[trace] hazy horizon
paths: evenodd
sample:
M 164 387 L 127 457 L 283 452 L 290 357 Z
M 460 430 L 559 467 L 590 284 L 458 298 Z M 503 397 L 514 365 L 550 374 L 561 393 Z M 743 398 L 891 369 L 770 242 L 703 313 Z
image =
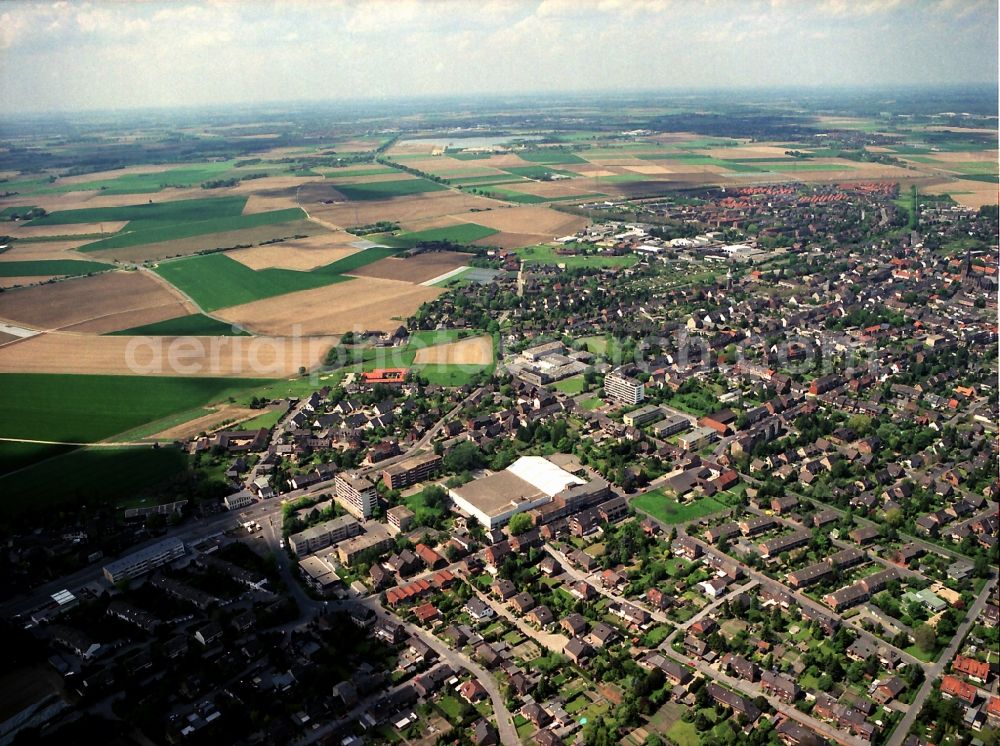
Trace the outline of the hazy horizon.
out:
M 685 0 L 522 0 L 483 2 L 356 2 L 342 0 L 312 5 L 296 2 L 260 3 L 210 2 L 200 6 L 177 3 L 7 3 L 0 13 L 0 105 L 9 114 L 294 103 L 325 104 L 406 98 L 489 97 L 685 91 L 862 89 L 997 85 L 997 2 L 950 0 L 798 0 L 693 2 Z

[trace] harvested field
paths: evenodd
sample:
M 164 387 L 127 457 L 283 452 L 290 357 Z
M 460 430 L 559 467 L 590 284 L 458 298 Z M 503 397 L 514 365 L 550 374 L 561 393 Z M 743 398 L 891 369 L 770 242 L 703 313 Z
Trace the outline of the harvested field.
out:
M 101 223 L 66 224 L 62 225 L 18 225 L 8 232 L 13 238 L 30 238 L 52 236 L 98 235 L 103 234 L 108 235 L 116 233 L 126 226 L 127 221 L 112 221 Z
M 927 157 L 946 163 L 986 163 L 996 164 L 998 159 L 998 150 L 983 150 L 981 151 L 966 151 L 944 152 L 936 152 L 927 154 Z
M 663 166 L 645 164 L 640 166 L 625 166 L 624 169 L 629 172 L 647 175 L 669 174 L 679 169 L 669 169 Z
M 301 239 L 293 239 L 278 243 L 231 251 L 226 255 L 252 269 L 257 270 L 275 267 L 305 271 L 337 261 L 358 251 L 351 243 L 358 241 L 357 237 L 345 232 L 326 233 Z
M 405 221 L 400 223 L 401 229 L 407 232 L 415 232 L 450 227 L 462 224 L 467 222 L 462 215 L 442 215 L 442 216 L 419 220 Z M 468 215 L 471 218 L 473 214 Z
M 469 215 L 469 219 L 478 224 L 504 232 L 543 235 L 553 237 L 574 233 L 588 224 L 587 218 L 566 214 L 544 206 L 518 206 Z
M 493 346 L 492 337 L 483 335 L 445 344 L 419 349 L 416 353 L 413 364 L 454 364 L 487 365 L 493 362 Z
M 921 190 L 931 194 L 949 194 L 957 203 L 969 207 L 977 208 L 983 205 L 998 204 L 998 185 L 985 182 L 963 180 L 958 182 L 925 187 Z
M 784 153 L 793 148 L 780 145 L 748 145 L 749 146 L 735 148 L 731 147 L 719 147 L 704 149 L 700 151 L 709 156 L 722 159 L 774 158 L 776 161 L 788 158 Z
M 503 185 L 504 189 L 519 193 L 551 198 L 590 194 L 594 194 L 595 184 L 592 180 L 567 180 L 566 181 L 544 182 L 531 182 Z M 602 191 L 605 184 L 601 183 Z
M 92 258 L 83 254 L 73 253 L 73 250 L 89 242 L 89 239 L 74 239 L 63 241 L 47 241 L 17 242 L 12 244 L 8 250 L 0 255 L 0 262 L 14 260 L 78 259 L 85 260 L 92 260 Z
M 364 174 L 345 177 L 336 177 L 328 176 L 327 179 L 336 185 L 350 185 L 414 180 L 419 178 L 408 173 L 399 171 L 393 171 L 392 173 L 376 174 L 368 175 Z
M 614 176 L 620 172 L 609 170 L 600 166 L 584 167 L 586 166 L 574 166 L 572 171 L 586 178 L 592 178 Z
M 4 201 L 4 205 L 37 205 L 50 212 L 101 207 L 119 207 L 135 205 L 137 194 L 107 194 L 96 191 L 86 192 L 71 192 L 18 197 L 9 201 Z M 198 188 L 186 188 L 184 189 L 171 189 L 157 194 L 157 200 L 162 202 L 183 200 L 204 197 L 205 190 Z
M 426 252 L 412 257 L 404 258 L 386 258 L 367 265 L 351 272 L 355 276 L 371 277 L 413 283 L 420 283 L 437 277 L 459 267 L 467 265 L 473 255 L 459 252 Z
M 356 278 L 343 283 L 262 300 L 228 308 L 214 314 L 217 318 L 236 323 L 256 333 L 282 336 L 297 333 L 308 335 L 321 334 L 337 334 L 349 331 L 388 330 L 396 327 L 423 303 L 440 296 L 442 289 L 377 278 Z
M 246 229 L 205 234 L 172 240 L 119 248 L 113 248 L 89 252 L 87 256 L 99 259 L 139 263 L 172 257 L 187 256 L 206 251 L 231 248 L 239 246 L 251 246 L 278 239 L 300 236 L 312 236 L 327 233 L 329 229 L 315 222 L 307 220 L 298 220 L 289 222 L 266 225 Z
M 247 215 L 291 208 L 299 206 L 295 198 L 297 187 L 250 194 L 242 214 Z M 299 178 L 299 184 L 305 183 Z
M 473 209 L 484 210 L 504 206 L 502 202 L 449 190 L 383 200 L 331 205 L 301 203 L 312 217 L 325 220 L 340 226 L 354 226 L 374 223 L 380 220 L 402 222 L 465 213 Z
M 234 406 L 232 407 L 224 407 L 218 410 L 166 429 L 150 437 L 155 440 L 185 440 L 195 437 L 204 432 L 208 433 L 255 417 L 269 410 L 253 409 L 242 407 Z
M 50 275 L 48 276 L 24 276 L 0 277 L 0 288 L 6 289 L 43 283 L 49 280 L 63 276 L 61 275 Z
M 93 321 L 91 331 L 99 332 L 112 331 L 141 323 L 149 323 L 192 313 L 195 309 L 156 278 L 145 272 L 112 272 L 93 276 L 76 278 L 43 286 L 37 286 L 3 293 L 0 297 L 0 317 L 30 327 L 41 329 L 58 329 Z
M 0 347 L 0 372 L 10 373 L 122 374 L 206 377 L 217 376 L 244 378 L 286 377 L 296 375 L 300 367 L 312 368 L 318 365 L 336 338 L 318 337 L 306 340 L 298 339 L 235 337 L 156 337 L 94 336 L 60 332 L 51 332 Z

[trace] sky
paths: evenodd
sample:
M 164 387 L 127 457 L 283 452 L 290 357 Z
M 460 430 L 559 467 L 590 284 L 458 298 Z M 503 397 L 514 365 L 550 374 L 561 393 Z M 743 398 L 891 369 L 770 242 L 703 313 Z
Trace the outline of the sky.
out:
M 264 103 L 279 101 L 328 101 L 426 96 L 663 89 L 925 85 L 996 82 L 998 66 L 997 0 L 325 0 L 157 2 L 7 2 L 0 3 L 0 113 Z

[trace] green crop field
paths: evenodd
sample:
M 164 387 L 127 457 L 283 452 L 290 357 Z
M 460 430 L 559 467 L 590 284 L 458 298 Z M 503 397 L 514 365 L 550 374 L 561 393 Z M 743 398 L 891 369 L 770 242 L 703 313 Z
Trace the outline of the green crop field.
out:
M 584 159 L 572 152 L 556 149 L 543 149 L 539 150 L 521 152 L 516 154 L 523 160 L 531 163 L 554 164 L 577 163 L 587 163 Z
M 76 276 L 115 269 L 113 265 L 90 261 L 64 260 L 27 260 L 21 261 L 0 262 L 0 277 L 45 276 Z
M 159 275 L 193 299 L 205 310 L 211 311 L 288 293 L 320 287 L 347 280 L 348 278 L 323 270 L 308 272 L 273 268 L 255 271 L 223 254 L 216 254 L 189 257 L 162 263 L 155 270 Z
M 7 207 L 0 211 L 0 220 L 8 221 L 13 217 L 25 214 L 37 208 L 36 206 L 15 206 L 13 207 Z
M 248 333 L 228 323 L 200 314 L 184 316 L 113 332 L 107 334 L 111 336 L 131 336 L 135 335 L 154 336 L 248 336 Z
M 519 249 L 515 252 L 527 263 L 563 264 L 569 269 L 584 267 L 630 266 L 638 262 L 638 257 L 633 254 L 619 256 L 603 255 L 558 255 L 552 247 L 541 245 Z
M 446 186 L 430 180 L 421 178 L 394 181 L 375 182 L 363 184 L 342 184 L 336 186 L 337 191 L 344 195 L 349 200 L 358 201 L 381 200 L 401 196 L 406 196 L 429 192 L 447 190 Z
M 547 198 L 536 195 L 528 194 L 504 188 L 491 186 L 484 186 L 479 189 L 479 192 L 486 195 L 500 200 L 522 204 L 537 204 L 549 201 Z
M 306 213 L 300 208 L 289 208 L 280 210 L 244 215 L 217 218 L 208 220 L 180 223 L 142 230 L 130 230 L 131 225 L 116 235 L 80 247 L 80 251 L 87 252 L 129 247 L 223 232 L 234 231 L 297 221 L 307 218 Z
M 0 410 L 5 414 L 0 423 L 0 437 L 76 443 L 102 440 L 160 418 L 235 395 L 243 390 L 268 383 L 267 379 L 238 379 L 150 376 L 34 374 L 0 373 Z
M 0 476 L 53 456 L 73 450 L 74 446 L 54 445 L 8 441 L 0 441 Z
M 130 221 L 129 230 L 143 230 L 186 222 L 206 221 L 218 218 L 241 216 L 247 197 L 218 197 L 168 202 L 155 202 L 116 207 L 85 208 L 52 212 L 46 216 L 29 221 L 27 226 Z
M 844 171 L 855 170 L 854 166 L 846 164 L 817 164 L 805 162 L 804 163 L 780 164 L 768 165 L 767 170 L 772 171 L 793 173 L 794 172 L 825 171 Z
M 120 500 L 133 497 L 187 470 L 188 458 L 182 450 L 174 447 L 132 447 L 128 448 L 82 448 L 60 455 L 0 478 L 0 515 L 8 517 L 85 504 L 89 507 L 113 504 Z
M 221 178 L 233 168 L 233 161 L 220 161 L 151 173 L 127 174 L 81 183 L 62 183 L 58 180 L 49 186 L 37 189 L 35 193 L 41 194 L 99 190 L 105 194 L 137 194 L 158 192 L 165 188 L 198 186 L 204 182 Z
M 361 168 L 349 168 L 337 169 L 321 170 L 321 174 L 328 179 L 392 174 L 401 172 L 397 169 L 389 167 Z
M 472 223 L 464 223 L 458 225 L 401 234 L 397 236 L 385 239 L 381 242 L 394 246 L 405 247 L 411 247 L 423 242 L 449 241 L 458 244 L 468 244 L 498 233 L 498 230 Z
M 542 165 L 536 166 L 514 167 L 507 167 L 500 169 L 509 173 L 531 179 L 541 179 L 548 175 L 560 175 L 572 177 L 578 176 L 574 172 L 550 168 Z
M 478 186 L 476 185 L 488 186 L 496 184 L 506 184 L 523 182 L 522 177 L 511 175 L 506 176 L 500 175 L 481 176 L 456 178 L 448 178 L 449 183 L 458 186 Z
M 314 269 L 313 272 L 328 275 L 335 275 L 350 272 L 379 260 L 399 254 L 402 249 L 390 247 L 377 246 L 362 250 L 327 265 Z M 388 243 L 391 241 L 387 240 L 381 243 Z

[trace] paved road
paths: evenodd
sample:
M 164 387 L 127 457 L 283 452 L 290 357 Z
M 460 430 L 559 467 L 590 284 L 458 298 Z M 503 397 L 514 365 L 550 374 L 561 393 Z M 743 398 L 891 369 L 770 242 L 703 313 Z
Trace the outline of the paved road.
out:
M 887 741 L 887 746 L 901 746 L 917 717 L 924 703 L 933 689 L 933 685 L 950 663 L 969 630 L 984 608 L 997 581 L 995 578 L 986 584 L 957 630 L 951 641 L 934 664 L 925 669 L 925 680 L 906 713 Z

